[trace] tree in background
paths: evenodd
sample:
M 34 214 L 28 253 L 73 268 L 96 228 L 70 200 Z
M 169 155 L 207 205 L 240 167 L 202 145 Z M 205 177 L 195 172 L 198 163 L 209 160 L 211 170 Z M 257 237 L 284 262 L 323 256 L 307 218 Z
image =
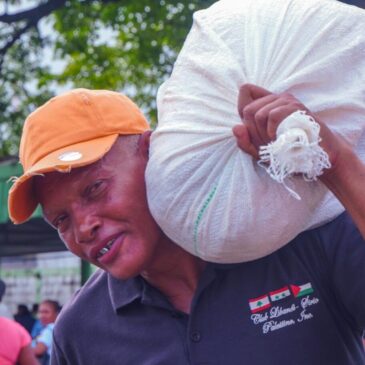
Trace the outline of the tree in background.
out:
M 146 113 L 151 121 L 156 122 L 155 99 L 157 88 L 170 73 L 175 59 L 191 25 L 193 12 L 212 4 L 214 0 L 193 0 L 187 1 L 167 0 L 63 0 L 33 1 L 25 0 L 5 0 L 0 18 L 0 156 L 16 155 L 22 126 L 25 116 L 62 88 L 80 87 L 122 90 L 136 101 Z M 23 11 L 25 5 L 29 6 Z

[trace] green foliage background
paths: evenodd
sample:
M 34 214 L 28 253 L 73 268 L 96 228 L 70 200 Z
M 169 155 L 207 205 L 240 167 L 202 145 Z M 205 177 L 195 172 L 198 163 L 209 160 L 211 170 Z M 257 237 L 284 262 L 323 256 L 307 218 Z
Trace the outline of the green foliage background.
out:
M 192 15 L 194 11 L 207 7 L 212 4 L 213 0 L 197 0 L 185 1 L 163 0 L 158 1 L 146 0 L 67 0 L 49 0 L 45 3 L 57 3 L 58 9 L 43 17 L 44 24 L 40 29 L 38 22 L 24 31 L 21 37 L 8 47 L 9 39 L 28 24 L 32 24 L 32 19 L 24 19 L 14 22 L 1 21 L 4 17 L 0 17 L 0 157 L 17 153 L 19 138 L 23 121 L 28 114 L 59 90 L 74 87 L 101 88 L 122 91 L 131 96 L 146 113 L 152 123 L 156 123 L 156 110 L 155 99 L 157 88 L 170 73 L 174 62 L 192 23 Z M 55 71 L 49 64 L 44 62 L 45 58 L 62 60 L 62 69 Z M 43 34 L 42 28 L 47 28 L 47 35 Z M 21 3 L 25 1 L 17 0 L 10 3 Z M 46 2 L 40 0 L 36 7 Z

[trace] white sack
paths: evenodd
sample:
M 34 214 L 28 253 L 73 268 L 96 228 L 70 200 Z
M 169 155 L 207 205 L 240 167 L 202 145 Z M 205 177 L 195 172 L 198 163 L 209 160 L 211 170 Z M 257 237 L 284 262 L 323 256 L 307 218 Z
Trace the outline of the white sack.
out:
M 148 198 L 152 214 L 168 236 L 191 253 L 209 261 L 230 263 L 253 260 L 273 252 L 291 240 L 300 232 L 330 220 L 342 212 L 343 208 L 320 182 L 306 182 L 298 176 L 289 185 L 302 197 L 301 201 L 294 199 L 282 185 L 275 182 L 250 156 L 239 150 L 231 128 L 240 122 L 236 106 L 239 87 L 245 83 L 253 83 L 275 92 L 287 91 L 293 94 L 332 128 L 343 135 L 357 150 L 361 158 L 365 158 L 365 11 L 331 0 L 221 0 L 208 9 L 194 13 L 194 23 L 175 65 L 171 78 L 160 87 L 158 98 L 159 124 L 152 136 L 149 162 L 146 174 Z

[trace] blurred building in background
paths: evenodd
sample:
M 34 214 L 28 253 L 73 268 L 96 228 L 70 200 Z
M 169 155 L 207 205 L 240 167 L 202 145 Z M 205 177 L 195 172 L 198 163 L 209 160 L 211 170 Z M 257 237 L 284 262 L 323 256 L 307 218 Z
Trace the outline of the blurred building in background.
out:
M 39 303 L 42 299 L 49 298 L 59 301 L 62 306 L 80 286 L 82 278 L 80 274 L 82 266 L 79 259 L 67 251 L 9 257 L 0 257 L 0 277 L 4 280 L 7 285 L 6 292 L 3 301 L 14 314 L 18 304 L 26 304 L 31 311 L 33 303 Z

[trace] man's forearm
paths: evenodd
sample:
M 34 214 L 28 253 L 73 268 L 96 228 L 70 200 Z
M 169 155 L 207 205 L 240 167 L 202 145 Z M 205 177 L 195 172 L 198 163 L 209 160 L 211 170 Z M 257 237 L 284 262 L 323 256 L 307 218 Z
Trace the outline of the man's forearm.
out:
M 321 180 L 335 195 L 352 217 L 363 237 L 365 238 L 365 166 L 352 150 L 348 149 L 347 148 L 346 153 L 342 153 L 339 161 L 336 161 L 336 165 L 334 169 L 328 173 L 324 174 Z

